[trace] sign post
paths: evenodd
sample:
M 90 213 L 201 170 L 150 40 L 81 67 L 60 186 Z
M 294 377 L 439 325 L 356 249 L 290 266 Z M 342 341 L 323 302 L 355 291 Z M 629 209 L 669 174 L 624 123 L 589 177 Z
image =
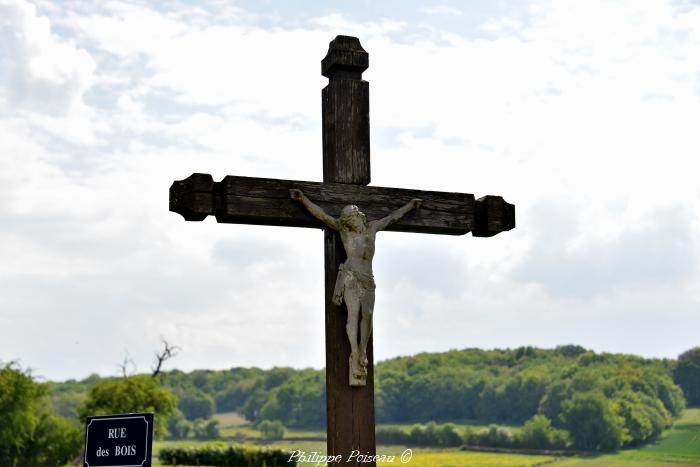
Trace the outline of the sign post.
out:
M 87 417 L 86 424 L 84 462 L 83 467 L 128 467 L 151 467 L 152 455 L 153 423 L 154 417 L 153 413 L 132 413 L 101 416 L 95 416 Z

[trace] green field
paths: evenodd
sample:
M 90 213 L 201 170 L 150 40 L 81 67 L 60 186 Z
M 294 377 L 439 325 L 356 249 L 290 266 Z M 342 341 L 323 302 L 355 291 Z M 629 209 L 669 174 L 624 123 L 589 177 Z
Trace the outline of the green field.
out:
M 421 448 L 412 448 L 412 458 L 405 464 L 400 463 L 400 456 L 408 447 L 378 445 L 376 453 L 397 456 L 395 462 L 377 465 L 407 465 L 411 467 L 459 467 L 463 466 L 482 467 L 525 467 L 546 465 L 552 467 L 679 467 L 700 466 L 700 409 L 688 409 L 672 428 L 664 432 L 658 441 L 642 448 L 622 451 L 618 453 L 587 458 L 582 457 L 560 458 L 551 456 L 491 453 Z M 320 431 L 303 431 L 289 430 L 283 439 L 268 445 L 283 449 L 325 453 L 325 441 L 318 440 L 326 434 Z M 222 427 L 222 436 L 231 437 L 238 433 L 250 438 L 258 438 L 259 432 L 241 424 L 245 421 L 231 414 L 218 414 Z M 158 451 L 163 447 L 190 446 L 201 444 L 196 441 L 165 441 L 154 443 L 154 465 L 162 465 L 156 459 Z M 301 463 L 298 465 L 315 465 L 312 463 Z
M 259 438 L 260 432 L 250 426 L 244 418 L 234 412 L 228 412 L 226 413 L 219 413 L 214 416 L 220 423 L 220 430 L 222 437 L 226 438 L 239 439 L 245 438 L 251 440 Z M 324 430 L 300 430 L 296 429 L 292 430 L 288 429 L 284 438 L 299 439 L 325 439 L 326 433 Z M 488 427 L 489 423 L 469 422 L 452 422 L 460 433 L 467 428 L 480 429 Z M 398 428 L 408 432 L 417 424 L 415 423 L 400 424 L 394 423 L 392 424 L 380 424 L 379 427 L 384 428 Z M 515 425 L 498 425 L 506 427 L 514 433 L 519 431 L 522 427 Z
M 662 467 L 677 467 L 696 466 L 700 465 L 700 409 L 687 409 L 681 419 L 669 430 L 665 431 L 658 441 L 650 445 L 638 449 L 622 451 L 618 453 L 587 459 L 575 458 L 558 462 L 552 465 L 559 467 L 615 467 L 619 466 Z
M 245 439 L 249 441 L 259 440 L 260 432 L 250 426 L 246 420 L 235 412 L 227 412 L 225 413 L 219 413 L 214 416 L 220 422 L 220 433 L 223 438 L 232 439 Z M 286 429 L 285 438 L 291 438 L 296 440 L 303 439 L 317 439 L 315 440 L 325 439 L 326 434 L 324 430 L 294 430 Z

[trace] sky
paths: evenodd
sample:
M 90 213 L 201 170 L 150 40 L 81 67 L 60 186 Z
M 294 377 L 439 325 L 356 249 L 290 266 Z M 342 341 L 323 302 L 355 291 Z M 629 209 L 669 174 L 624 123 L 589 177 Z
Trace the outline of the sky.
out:
M 700 189 L 696 159 L 700 149 L 700 2 L 663 0 L 403 1 L 50 1 L 0 0 L 0 362 L 16 361 L 48 381 L 116 374 L 127 355 L 136 371 L 146 372 L 163 338 L 182 350 L 165 368 L 320 367 L 324 366 L 323 235 L 321 230 L 189 222 L 168 211 L 168 186 L 194 173 L 321 181 L 321 90 L 328 81 L 319 72 L 330 41 L 339 34 L 359 37 L 371 64 L 363 76 L 370 84 L 372 185 L 499 195 L 516 206 L 516 229 L 488 238 L 379 233 L 374 266 L 377 291 L 374 324 L 375 359 L 454 349 L 578 344 L 595 350 L 672 358 L 700 342 Z

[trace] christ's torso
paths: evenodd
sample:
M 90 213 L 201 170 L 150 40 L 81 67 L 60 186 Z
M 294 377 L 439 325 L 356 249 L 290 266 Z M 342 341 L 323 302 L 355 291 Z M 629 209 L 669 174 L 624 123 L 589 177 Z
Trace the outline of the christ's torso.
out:
M 366 230 L 363 232 L 358 232 L 347 230 L 339 232 L 348 258 L 344 264 L 352 270 L 368 274 L 372 274 L 372 261 L 375 250 L 375 241 L 376 233 Z

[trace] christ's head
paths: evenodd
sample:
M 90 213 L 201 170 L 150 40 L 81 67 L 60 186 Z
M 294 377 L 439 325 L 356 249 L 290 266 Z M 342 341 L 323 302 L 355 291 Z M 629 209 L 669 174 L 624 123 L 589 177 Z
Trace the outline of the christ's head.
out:
M 361 232 L 367 227 L 366 216 L 360 211 L 356 205 L 346 205 L 341 211 L 339 220 L 342 225 L 356 232 Z

